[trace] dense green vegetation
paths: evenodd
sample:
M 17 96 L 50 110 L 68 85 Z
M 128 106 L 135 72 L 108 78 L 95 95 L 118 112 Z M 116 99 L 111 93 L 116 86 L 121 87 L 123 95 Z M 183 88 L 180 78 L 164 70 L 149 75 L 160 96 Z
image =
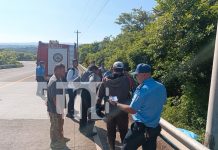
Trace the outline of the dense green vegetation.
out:
M 94 60 L 98 63 L 104 62 L 108 68 L 112 65 L 114 61 L 120 60 L 128 63 L 133 70 L 138 63 L 148 63 L 152 65 L 153 69 L 153 77 L 165 84 L 168 92 L 168 101 L 164 109 L 163 118 L 174 124 L 175 126 L 191 130 L 203 136 L 205 130 L 208 99 L 214 46 L 215 40 L 216 28 L 218 17 L 218 4 L 216 1 L 208 0 L 176 0 L 157 0 L 157 5 L 154 9 L 153 13 L 149 13 L 141 9 L 133 9 L 133 11 L 129 13 L 122 13 L 115 22 L 121 26 L 122 31 L 117 37 L 106 37 L 102 40 L 104 41 L 81 45 L 80 50 L 80 61 L 86 65 L 93 60 Z
M 35 54 L 34 54 L 30 52 L 18 52 L 11 50 L 5 49 L 1 49 L 0 52 L 0 69 L 11 68 L 18 67 L 22 67 L 23 65 L 19 62 L 17 61 L 32 61 L 36 59 L 36 58 Z
M 18 61 L 32 61 L 36 60 L 36 55 L 30 52 L 16 52 L 16 57 Z
M 16 55 L 16 53 L 12 51 L 8 51 L 2 50 L 0 52 L 0 65 L 8 65 L 15 64 L 19 64 L 19 62 L 17 62 Z

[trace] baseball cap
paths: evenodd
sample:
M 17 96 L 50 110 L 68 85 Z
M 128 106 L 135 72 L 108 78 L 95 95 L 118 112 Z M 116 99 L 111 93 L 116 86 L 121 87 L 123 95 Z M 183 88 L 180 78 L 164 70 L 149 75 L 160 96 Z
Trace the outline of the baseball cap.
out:
M 143 73 L 150 73 L 151 71 L 151 66 L 147 64 L 141 63 L 142 64 L 138 64 L 134 73 L 134 74 Z
M 114 63 L 113 66 L 114 69 L 123 69 L 124 68 L 124 64 L 120 61 L 118 61 Z

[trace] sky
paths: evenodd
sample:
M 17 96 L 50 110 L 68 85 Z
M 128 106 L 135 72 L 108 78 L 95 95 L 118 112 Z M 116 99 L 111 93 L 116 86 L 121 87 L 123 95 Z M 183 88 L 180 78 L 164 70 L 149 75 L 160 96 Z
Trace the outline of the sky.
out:
M 138 8 L 142 7 L 145 11 L 152 11 L 152 9 L 156 4 L 155 0 L 0 0 L 0 43 L 15 43 L 36 42 L 40 41 L 47 42 L 50 40 L 57 40 L 61 43 L 72 43 L 76 42 L 76 37 L 75 30 L 81 32 L 79 35 L 79 43 L 91 43 L 96 41 L 100 41 L 106 36 L 115 36 L 120 33 L 120 26 L 114 23 L 116 19 L 121 13 L 126 12 L 130 12 L 134 8 Z

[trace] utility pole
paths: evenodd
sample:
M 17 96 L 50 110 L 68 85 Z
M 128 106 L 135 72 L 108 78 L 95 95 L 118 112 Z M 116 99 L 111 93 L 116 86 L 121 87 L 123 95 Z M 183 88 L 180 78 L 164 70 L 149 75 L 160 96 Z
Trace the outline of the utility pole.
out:
M 217 24 L 217 28 L 216 37 L 215 48 L 214 52 L 213 65 L 211 81 L 209 98 L 208 111 L 207 118 L 207 122 L 205 138 L 205 145 L 210 149 L 214 150 L 218 150 L 218 22 Z
M 78 52 L 79 48 L 78 41 L 78 37 L 79 33 L 82 33 L 77 30 L 76 32 L 73 32 L 77 34 L 77 44 L 76 48 L 77 54 L 76 52 L 77 57 L 75 58 L 78 58 L 79 54 L 78 56 L 79 50 Z

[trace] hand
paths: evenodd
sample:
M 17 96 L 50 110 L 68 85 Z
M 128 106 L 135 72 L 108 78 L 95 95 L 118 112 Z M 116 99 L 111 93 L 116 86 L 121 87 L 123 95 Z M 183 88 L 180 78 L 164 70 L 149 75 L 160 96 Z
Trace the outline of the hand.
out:
M 103 80 L 103 82 L 105 82 L 110 80 L 112 80 L 106 77 L 104 77 Z
M 102 112 L 102 108 L 104 108 L 100 105 L 102 104 L 96 104 L 96 113 L 99 117 L 103 118 L 105 116 Z
M 117 106 L 118 102 L 114 101 L 113 102 L 110 98 L 109 101 L 109 103 L 113 105 L 113 106 Z

